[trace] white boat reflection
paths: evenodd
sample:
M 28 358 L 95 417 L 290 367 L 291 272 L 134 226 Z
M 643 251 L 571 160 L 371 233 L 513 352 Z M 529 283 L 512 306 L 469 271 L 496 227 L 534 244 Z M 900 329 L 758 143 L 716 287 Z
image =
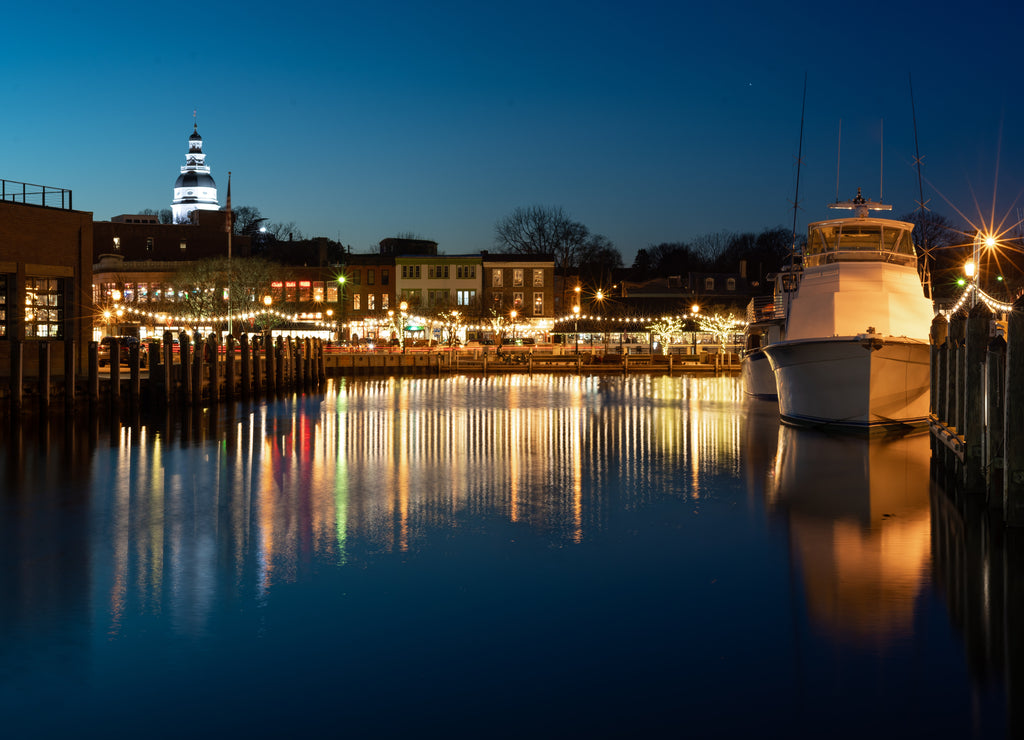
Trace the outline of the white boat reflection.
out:
M 931 534 L 929 495 L 929 447 L 927 434 L 891 439 L 870 439 L 833 436 L 812 430 L 784 427 L 780 430 L 774 505 L 785 514 L 789 529 L 792 555 L 803 581 L 810 618 L 814 624 L 839 638 L 882 643 L 912 634 L 915 603 L 930 570 Z

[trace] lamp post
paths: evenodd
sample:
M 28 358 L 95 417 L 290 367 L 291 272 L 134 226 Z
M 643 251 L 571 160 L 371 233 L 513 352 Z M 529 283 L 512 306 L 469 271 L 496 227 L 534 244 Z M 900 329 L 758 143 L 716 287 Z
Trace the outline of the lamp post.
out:
M 700 308 L 698 304 L 693 304 L 691 307 L 691 320 L 696 324 Z M 696 325 L 693 331 L 692 338 L 693 344 L 692 353 L 695 357 L 697 353 Z
M 579 355 L 579 342 L 578 321 L 580 313 L 580 306 L 577 304 L 572 307 L 574 318 L 574 324 L 575 346 L 575 354 Z
M 978 292 L 980 288 L 980 256 L 981 248 L 991 249 L 996 246 L 997 240 L 993 235 L 984 233 L 980 231 L 976 233 L 973 245 L 973 249 L 972 260 L 965 264 L 965 274 L 971 279 L 973 288 L 972 301 L 972 307 L 977 304 Z
M 510 318 L 512 325 L 512 344 L 515 345 L 516 333 L 516 320 L 518 313 L 514 308 L 510 312 Z
M 405 300 L 400 303 L 401 320 L 400 333 L 400 342 L 402 355 L 406 353 L 406 348 L 404 335 L 406 323 L 407 323 L 406 314 L 408 308 L 408 304 Z
M 605 320 L 603 305 L 604 295 L 602 290 L 599 288 L 595 295 L 595 299 L 601 307 L 601 319 L 602 323 Z M 607 332 L 606 327 L 602 324 L 602 355 L 607 354 Z
M 346 277 L 342 275 L 337 278 L 339 286 L 339 304 L 340 308 L 339 323 L 339 327 L 344 325 L 346 313 L 345 294 L 345 289 Z M 343 335 L 343 330 L 339 328 L 339 340 L 344 339 Z

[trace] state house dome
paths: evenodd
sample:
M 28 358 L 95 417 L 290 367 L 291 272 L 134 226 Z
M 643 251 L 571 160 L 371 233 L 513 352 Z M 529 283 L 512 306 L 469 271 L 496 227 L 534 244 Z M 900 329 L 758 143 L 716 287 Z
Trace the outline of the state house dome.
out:
M 205 162 L 205 155 L 202 150 L 202 138 L 198 132 L 196 123 L 194 123 L 194 129 L 189 138 L 189 148 L 186 157 L 186 164 L 180 168 L 180 173 L 175 182 L 172 206 L 172 218 L 175 223 L 187 222 L 190 218 L 190 213 L 195 210 L 219 210 L 215 180 L 210 173 L 210 168 Z

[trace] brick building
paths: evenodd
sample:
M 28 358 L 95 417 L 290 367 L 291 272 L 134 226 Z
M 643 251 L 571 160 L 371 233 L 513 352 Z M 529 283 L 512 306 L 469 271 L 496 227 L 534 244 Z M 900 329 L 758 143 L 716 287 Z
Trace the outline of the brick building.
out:
M 4 195 L 0 203 L 0 374 L 8 375 L 13 342 L 24 342 L 24 373 L 31 376 L 38 372 L 38 342 L 50 342 L 51 375 L 62 376 L 67 349 L 73 348 L 77 367 L 84 367 L 92 318 L 91 284 L 92 280 L 92 213 L 71 210 L 71 191 L 1 181 Z

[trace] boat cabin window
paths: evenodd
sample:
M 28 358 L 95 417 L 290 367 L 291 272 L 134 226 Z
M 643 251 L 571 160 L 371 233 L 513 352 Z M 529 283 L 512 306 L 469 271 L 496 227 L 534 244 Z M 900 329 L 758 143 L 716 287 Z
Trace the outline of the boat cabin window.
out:
M 857 221 L 829 222 L 811 225 L 804 260 L 806 266 L 813 266 L 838 261 L 885 261 L 900 264 L 916 264 L 916 256 L 910 236 L 910 229 L 896 224 L 855 220 Z

